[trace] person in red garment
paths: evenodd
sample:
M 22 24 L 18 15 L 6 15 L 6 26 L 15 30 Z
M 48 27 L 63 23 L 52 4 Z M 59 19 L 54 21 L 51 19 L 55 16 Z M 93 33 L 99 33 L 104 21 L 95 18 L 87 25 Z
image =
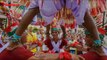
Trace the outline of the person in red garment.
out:
M 91 52 L 95 52 L 94 53 L 88 52 L 87 55 L 84 56 L 89 56 L 91 57 L 87 58 L 91 60 L 92 57 L 95 58 L 96 58 L 95 56 L 90 56 L 93 55 L 97 55 L 97 57 L 97 58 L 101 58 L 100 60 L 102 59 L 103 60 L 107 60 L 107 56 L 103 56 L 105 55 L 105 54 L 103 50 L 102 51 L 102 46 L 101 46 L 102 44 L 98 34 L 98 31 L 96 26 L 94 20 L 88 10 L 88 3 L 87 1 L 89 0 L 32 0 L 32 4 L 31 2 L 28 12 L 24 15 L 20 24 L 18 28 L 12 38 L 16 38 L 11 42 L 16 43 L 20 40 L 19 39 L 27 27 L 31 22 L 33 19 L 33 17 L 39 13 L 41 13 L 42 16 L 48 24 L 47 25 L 51 23 L 55 15 L 59 11 L 63 8 L 66 7 L 66 8 L 71 10 L 73 13 L 73 14 L 77 21 L 76 20 L 77 24 L 84 25 L 85 28 L 90 32 L 93 37 L 93 40 L 89 40 L 93 42 L 91 45 L 94 45 L 90 48 L 94 50 Z M 9 45 L 12 47 L 15 47 L 13 46 Z M 86 57 L 83 58 L 87 59 Z M 93 46 L 95 47 L 94 49 L 93 47 Z M 2 59 L 0 59 L 0 60 L 4 60 Z M 80 3 L 77 2 L 79 1 Z M 19 53 L 21 54 L 20 51 Z M 98 56 L 100 55 L 101 57 Z M 102 58 L 106 58 L 105 59 L 104 59 Z
M 73 14 L 77 21 L 76 21 L 78 25 L 82 25 L 92 34 L 93 38 L 93 46 L 97 47 L 95 50 L 93 47 L 92 50 L 93 48 L 95 53 L 96 52 L 101 55 L 103 55 L 101 56 L 105 55 L 104 51 L 102 50 L 102 46 L 101 46 L 102 44 L 98 34 L 98 31 L 93 18 L 92 17 L 89 11 L 88 10 L 88 5 L 87 7 L 88 3 L 88 0 L 83 0 L 85 1 L 81 0 L 79 1 L 80 3 L 78 4 L 78 0 L 57 0 L 59 1 L 53 0 L 48 0 L 50 1 L 46 0 L 32 0 L 32 3 L 30 4 L 28 12 L 24 15 L 20 24 L 17 30 L 16 31 L 15 35 L 14 33 L 15 38 L 18 37 L 16 38 L 20 38 L 20 37 L 30 23 L 32 21 L 33 17 L 39 13 L 40 13 L 46 22 L 47 23 L 46 25 L 50 24 L 52 21 L 55 15 L 59 11 L 63 8 L 65 7 L 69 9 L 73 12 Z
M 45 43 L 45 44 L 49 50 L 54 51 L 52 52 L 59 53 L 61 48 L 62 50 L 66 45 L 67 47 L 67 40 L 65 40 L 65 35 L 64 37 L 65 31 L 64 26 L 62 26 L 63 28 L 63 37 L 62 38 L 58 37 L 59 33 L 59 29 L 56 27 L 52 27 L 51 29 L 51 33 L 52 37 L 49 37 L 49 35 L 50 35 L 48 30 L 46 31 L 48 31 L 46 35 L 48 36 L 44 43 Z

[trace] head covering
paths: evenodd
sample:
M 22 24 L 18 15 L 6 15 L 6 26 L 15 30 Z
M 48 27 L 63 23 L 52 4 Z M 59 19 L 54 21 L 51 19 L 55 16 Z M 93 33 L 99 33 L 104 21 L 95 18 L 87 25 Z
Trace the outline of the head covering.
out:
M 51 28 L 51 31 L 59 31 L 59 29 L 57 28 Z

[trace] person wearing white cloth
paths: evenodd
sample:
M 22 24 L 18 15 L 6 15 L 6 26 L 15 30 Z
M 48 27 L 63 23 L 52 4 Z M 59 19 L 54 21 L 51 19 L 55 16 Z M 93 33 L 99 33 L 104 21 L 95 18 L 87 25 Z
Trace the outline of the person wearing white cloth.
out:
M 58 37 L 59 33 L 59 29 L 55 27 L 53 28 L 51 28 L 51 33 L 52 37 L 47 38 L 44 43 L 45 43 L 45 44 L 48 48 L 50 50 L 56 53 L 59 53 L 61 48 L 62 50 L 66 45 L 67 47 L 67 40 L 65 40 L 64 36 L 61 38 Z
M 12 41 L 15 42 L 19 42 L 16 40 L 20 40 L 18 39 L 22 37 L 19 36 L 21 36 L 27 27 L 31 22 L 34 16 L 38 14 L 39 12 L 44 19 L 46 23 L 45 25 L 46 25 L 50 24 L 55 16 L 56 13 L 57 15 L 57 12 L 61 10 L 61 9 L 65 7 L 70 10 L 72 11 L 73 15 L 76 19 L 77 24 L 80 25 L 84 25 L 85 28 L 90 32 L 93 37 L 93 40 L 90 40 L 94 42 L 93 45 L 98 48 L 95 49 L 93 48 L 95 51 L 96 52 L 100 55 L 105 55 L 101 47 L 102 47 L 101 45 L 101 41 L 99 37 L 97 28 L 95 24 L 94 20 L 88 10 L 89 6 L 88 8 L 88 0 L 32 0 L 31 4 L 30 4 L 28 12 L 24 15 L 20 24 L 18 28 L 13 36 L 13 38 L 17 38 L 16 39 Z
M 65 7 L 70 10 L 72 11 L 72 13 L 76 20 L 76 23 L 79 25 L 84 25 L 85 28 L 92 34 L 93 38 L 92 42 L 93 41 L 96 42 L 92 44 L 95 46 L 99 46 L 98 49 L 94 50 L 101 55 L 105 55 L 101 47 L 101 41 L 99 37 L 97 28 L 95 24 L 94 20 L 88 10 L 89 6 L 88 8 L 88 0 L 32 0 L 30 5 L 29 8 L 28 12 L 24 15 L 20 24 L 17 30 L 16 29 L 15 37 L 20 37 L 30 23 L 32 21 L 33 17 L 39 13 L 40 13 L 43 18 L 44 19 L 46 23 L 45 25 L 46 25 L 50 24 L 55 16 L 56 13 L 57 15 L 57 12 L 61 10 Z

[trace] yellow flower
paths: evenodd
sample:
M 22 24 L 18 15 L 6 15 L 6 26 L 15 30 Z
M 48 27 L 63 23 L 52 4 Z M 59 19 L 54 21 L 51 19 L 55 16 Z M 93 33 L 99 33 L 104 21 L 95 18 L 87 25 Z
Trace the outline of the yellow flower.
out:
M 37 35 L 34 33 L 28 33 L 27 36 L 27 43 L 32 43 L 37 41 Z
M 33 53 L 37 52 L 37 49 L 35 48 L 30 51 Z

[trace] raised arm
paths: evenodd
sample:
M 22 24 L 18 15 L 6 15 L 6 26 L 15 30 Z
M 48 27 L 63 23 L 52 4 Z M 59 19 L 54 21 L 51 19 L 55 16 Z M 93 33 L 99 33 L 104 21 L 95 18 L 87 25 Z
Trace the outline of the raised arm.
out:
M 94 20 L 88 11 L 87 10 L 84 18 L 84 22 L 85 20 L 84 24 L 83 24 L 86 29 L 90 32 L 93 37 L 94 40 L 98 40 L 99 39 L 97 27 L 96 26 Z
M 39 13 L 39 8 L 37 7 L 29 10 L 28 11 L 24 16 L 23 16 L 20 24 L 19 25 L 18 29 L 16 30 L 16 34 L 20 36 L 21 36 L 23 32 L 24 32 L 27 27 L 31 22 L 33 19 L 33 17 Z
M 63 38 L 66 38 L 66 31 L 64 26 L 62 24 L 61 27 L 63 34 Z
M 85 27 L 89 32 L 93 39 L 94 40 L 91 40 L 89 41 L 94 43 L 90 44 L 91 45 L 93 46 L 90 46 L 92 50 L 96 52 L 100 55 L 105 55 L 105 54 L 102 48 L 102 41 L 100 40 L 98 32 L 97 27 L 95 24 L 94 20 L 88 11 L 87 11 L 85 15 L 84 20 L 85 21 L 83 25 L 85 26 Z
M 50 32 L 49 34 L 50 28 L 50 24 L 46 26 L 46 38 L 50 38 Z

